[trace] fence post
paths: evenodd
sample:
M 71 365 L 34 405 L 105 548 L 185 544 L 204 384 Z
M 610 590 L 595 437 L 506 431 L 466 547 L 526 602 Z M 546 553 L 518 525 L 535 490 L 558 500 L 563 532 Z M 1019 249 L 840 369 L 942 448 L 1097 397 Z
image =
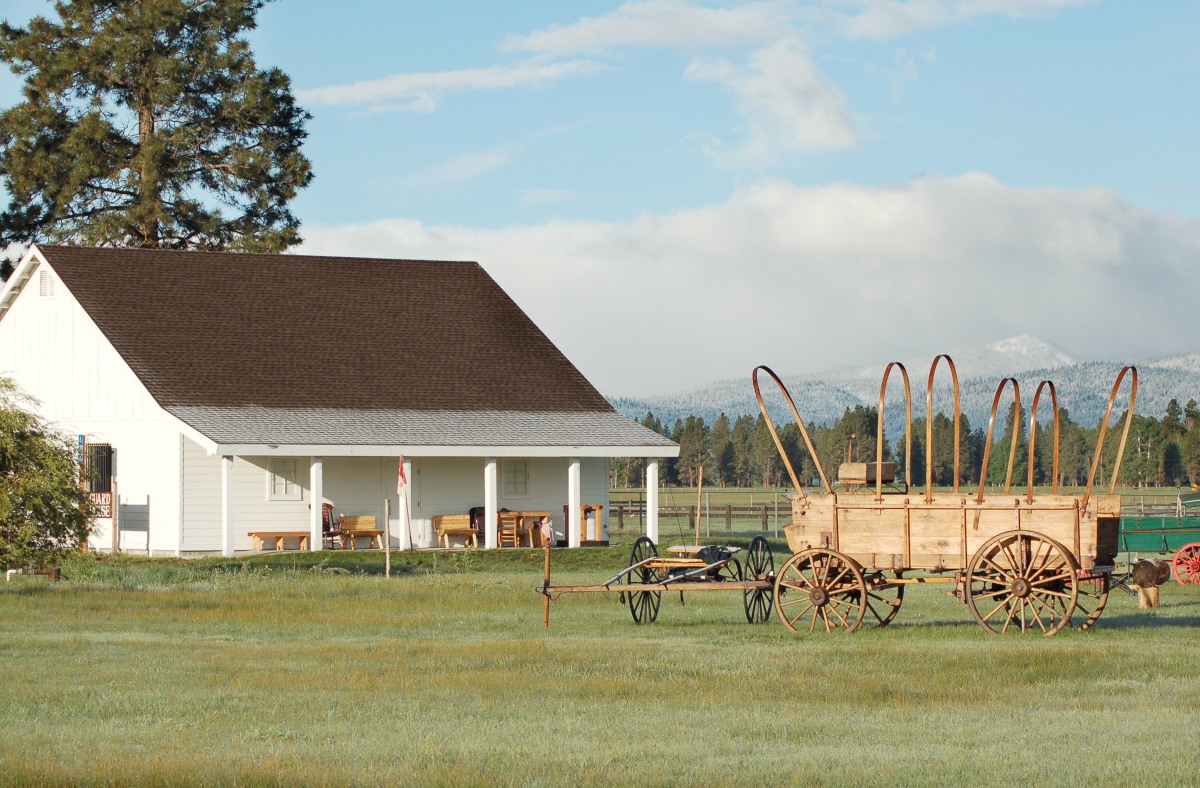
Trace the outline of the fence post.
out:
M 688 515 L 688 523 L 689 533 L 694 534 L 696 530 L 697 521 L 696 519 L 698 515 L 697 509 L 695 505 L 690 505 L 687 507 Z
M 732 531 L 732 505 L 727 504 L 725 508 L 725 523 L 727 531 Z
M 767 530 L 768 516 L 768 507 L 766 504 L 762 504 L 760 509 L 761 517 L 761 529 L 764 534 Z
M 623 533 L 624 531 L 624 505 L 620 503 L 617 507 L 617 528 L 618 532 Z

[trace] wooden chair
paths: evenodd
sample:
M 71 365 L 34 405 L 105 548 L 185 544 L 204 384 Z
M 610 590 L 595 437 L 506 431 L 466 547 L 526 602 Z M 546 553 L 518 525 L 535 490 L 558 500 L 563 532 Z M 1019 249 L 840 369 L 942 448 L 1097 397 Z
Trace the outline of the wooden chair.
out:
M 498 522 L 498 546 L 504 548 L 506 541 L 510 541 L 513 547 L 520 547 L 520 536 L 518 516 L 514 513 L 505 512 L 501 512 L 497 514 Z
M 337 549 L 342 532 L 338 524 L 334 518 L 334 509 L 332 504 L 325 503 L 322 507 L 322 523 L 323 545 L 323 549 Z

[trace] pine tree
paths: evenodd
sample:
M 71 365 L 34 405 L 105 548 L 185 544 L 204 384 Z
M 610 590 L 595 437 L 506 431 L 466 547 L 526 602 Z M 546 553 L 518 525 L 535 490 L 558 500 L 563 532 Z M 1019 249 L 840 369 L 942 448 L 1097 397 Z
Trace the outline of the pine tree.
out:
M 696 486 L 700 481 L 700 471 L 710 464 L 709 451 L 709 434 L 702 417 L 689 416 L 682 426 L 679 435 L 680 452 L 677 465 L 681 482 L 687 486 Z
M 0 22 L 0 58 L 24 80 L 23 101 L 0 114 L 0 174 L 11 201 L 0 217 L 0 249 L 10 243 L 63 242 L 91 245 L 183 249 L 194 248 L 278 252 L 299 241 L 298 222 L 286 205 L 311 179 L 310 163 L 300 150 L 308 114 L 294 103 L 289 79 L 280 69 L 259 70 L 244 35 L 255 27 L 255 16 L 266 0 L 62 0 L 55 5 L 59 20 L 35 17 L 25 29 Z
M 715 421 L 710 431 L 711 454 L 715 479 L 717 485 L 723 487 L 734 479 L 734 450 L 730 422 L 728 416 L 722 412 Z
M 732 439 L 734 450 L 734 471 L 737 485 L 745 487 L 752 484 L 754 468 L 753 451 L 753 444 L 756 422 L 752 416 L 744 414 L 735 419 L 732 435 Z

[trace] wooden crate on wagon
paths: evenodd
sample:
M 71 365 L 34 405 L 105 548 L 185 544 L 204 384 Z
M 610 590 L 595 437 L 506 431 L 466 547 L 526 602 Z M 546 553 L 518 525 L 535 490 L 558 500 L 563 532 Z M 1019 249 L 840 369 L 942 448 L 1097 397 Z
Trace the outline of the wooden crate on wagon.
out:
M 1057 492 L 1059 445 L 1057 394 L 1051 381 L 1040 382 L 1033 399 L 1028 454 L 1034 456 L 1038 407 L 1043 391 L 1049 391 L 1053 413 L 1053 482 L 1050 494 L 1034 492 L 1031 462 L 1025 492 L 1011 490 L 1018 435 L 1012 438 L 1003 493 L 984 491 L 997 410 L 1006 386 L 1010 386 L 1017 411 L 1021 411 L 1017 380 L 1007 377 L 997 386 L 986 436 L 979 489 L 965 492 L 960 486 L 960 400 L 957 373 L 949 356 L 939 355 L 930 366 L 926 400 L 926 446 L 932 446 L 933 382 L 940 361 L 944 361 L 953 380 L 955 448 L 953 490 L 935 492 L 932 485 L 933 453 L 927 453 L 925 489 L 914 489 L 911 477 L 912 398 L 907 371 L 896 361 L 886 367 L 880 388 L 876 458 L 883 452 L 884 397 L 892 370 L 902 373 L 906 408 L 906 480 L 896 480 L 892 463 L 845 463 L 835 485 L 827 477 L 794 402 L 779 377 L 764 365 L 753 370 L 753 385 L 758 403 L 796 490 L 792 497 L 792 520 L 784 530 L 793 555 L 776 574 L 774 596 L 775 611 L 790 630 L 851 631 L 865 624 L 887 625 L 900 610 L 906 586 L 916 583 L 954 583 L 957 598 L 968 605 L 976 621 L 988 632 L 1039 632 L 1051 636 L 1073 622 L 1084 630 L 1096 622 L 1106 603 L 1118 547 L 1121 499 L 1113 493 L 1129 431 L 1137 390 L 1137 369 L 1125 366 L 1113 385 L 1085 491 L 1077 496 Z M 763 399 L 758 380 L 760 371 L 767 373 L 779 387 L 791 409 L 821 481 L 821 492 L 806 494 L 788 458 Z M 1130 377 L 1129 407 L 1107 495 L 1091 493 L 1114 403 L 1126 374 Z

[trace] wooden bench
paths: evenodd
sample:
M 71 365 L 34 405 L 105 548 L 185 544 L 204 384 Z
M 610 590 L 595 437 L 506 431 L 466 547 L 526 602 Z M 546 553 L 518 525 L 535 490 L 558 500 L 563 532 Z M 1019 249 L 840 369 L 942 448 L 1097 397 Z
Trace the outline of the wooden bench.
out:
M 470 514 L 445 514 L 433 516 L 432 523 L 437 532 L 439 545 L 449 548 L 451 538 L 463 538 L 465 547 L 468 538 L 472 547 L 478 547 L 478 531 L 471 526 Z
M 383 549 L 383 531 L 376 528 L 376 517 L 372 515 L 342 515 L 337 522 L 341 533 L 343 549 L 356 549 L 356 539 L 360 537 L 366 537 L 370 539 L 373 546 L 377 541 L 379 549 Z
M 274 539 L 275 545 L 274 549 L 278 551 L 284 550 L 284 540 L 290 538 L 297 538 L 299 542 L 299 550 L 308 550 L 310 531 L 257 531 L 249 533 L 253 540 L 253 550 L 262 551 L 263 539 Z

